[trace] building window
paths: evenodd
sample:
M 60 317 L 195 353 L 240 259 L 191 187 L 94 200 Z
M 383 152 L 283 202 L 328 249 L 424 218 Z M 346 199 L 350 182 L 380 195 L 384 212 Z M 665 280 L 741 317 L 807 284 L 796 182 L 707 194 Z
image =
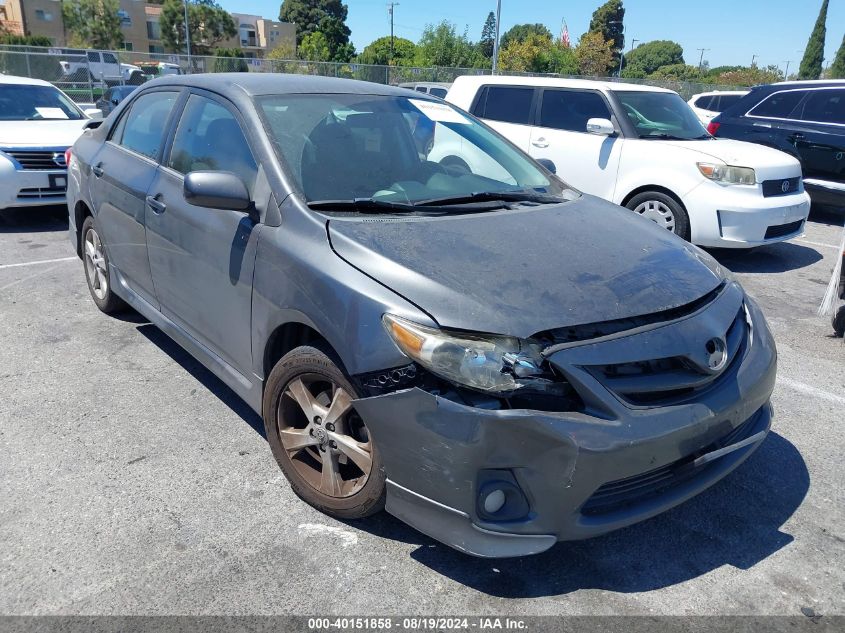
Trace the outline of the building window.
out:
M 164 47 L 159 45 L 149 45 L 149 53 L 158 54 L 162 54 L 166 51 L 164 51 Z
M 128 51 L 133 51 L 134 47 L 133 43 L 129 42 L 123 42 L 123 50 Z
M 42 9 L 36 9 L 35 14 L 36 18 L 45 21 L 53 21 L 53 14 Z
M 117 13 L 120 20 L 121 26 L 132 26 L 132 20 L 130 15 L 126 10 L 120 9 Z
M 147 35 L 148 39 L 155 40 L 161 40 L 161 34 L 160 23 L 157 21 L 147 21 Z

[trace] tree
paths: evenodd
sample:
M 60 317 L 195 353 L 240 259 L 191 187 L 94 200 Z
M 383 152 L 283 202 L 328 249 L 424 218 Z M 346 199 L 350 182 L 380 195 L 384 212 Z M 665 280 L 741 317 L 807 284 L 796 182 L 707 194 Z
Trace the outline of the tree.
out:
M 118 48 L 122 43 L 124 38 L 121 29 L 121 21 L 118 15 L 119 5 L 118 0 L 70 0 L 62 3 L 62 15 L 65 27 L 85 47 L 110 50 Z
M 299 56 L 302 60 L 324 62 L 331 60 L 331 52 L 328 39 L 321 31 L 315 31 L 305 36 L 298 48 Z
M 571 74 L 576 74 L 578 70 L 578 63 L 573 49 L 564 47 L 560 42 L 554 42 L 551 38 L 534 33 L 521 40 L 512 39 L 505 48 L 501 49 L 499 63 L 501 69 L 507 71 L 542 73 Z
M 588 32 L 582 36 L 575 50 L 575 54 L 578 64 L 579 74 L 587 76 L 605 76 L 613 61 L 613 53 L 611 47 L 611 43 L 605 40 L 599 32 Z
M 481 36 L 479 43 L 479 48 L 484 56 L 489 59 L 491 59 L 495 48 L 496 28 L 496 20 L 494 12 L 489 12 L 482 29 Z
M 529 35 L 534 34 L 547 37 L 551 39 L 552 35 L 551 31 L 543 24 L 536 23 L 534 24 L 519 24 L 514 26 L 502 35 L 500 43 L 500 49 L 504 49 L 512 40 L 522 41 L 526 39 Z
M 823 1 L 817 20 L 809 38 L 799 69 L 798 75 L 799 79 L 818 79 L 821 75 L 824 56 L 824 50 L 826 34 L 826 21 L 828 6 L 828 0 Z
M 191 51 L 195 55 L 209 55 L 216 47 L 220 43 L 235 36 L 237 32 L 237 27 L 232 17 L 213 0 L 202 0 L 188 5 L 188 17 Z M 160 18 L 161 41 L 170 52 L 181 52 L 186 49 L 185 25 L 183 0 L 164 0 Z
M 346 62 L 354 55 L 354 47 L 349 43 L 350 30 L 346 24 L 348 13 L 348 7 L 340 0 L 283 0 L 280 9 L 279 20 L 296 24 L 297 28 L 297 45 L 300 45 L 306 36 L 318 31 L 323 33 L 327 40 L 332 60 Z
M 427 25 L 416 48 L 415 66 L 464 67 L 476 68 L 487 67 L 489 63 L 469 40 L 466 33 L 458 34 L 454 24 L 445 20 L 436 25 Z
M 217 48 L 214 54 L 215 56 L 214 73 L 225 72 L 248 72 L 249 68 L 243 52 L 240 48 L 226 49 L 228 48 Z
M 695 66 L 684 64 L 674 64 L 662 66 L 648 76 L 649 79 L 660 79 L 678 81 L 703 82 L 703 73 Z
M 783 80 L 783 75 L 779 68 L 775 65 L 770 65 L 765 68 L 760 68 L 756 66 L 744 67 L 734 70 L 722 73 L 715 77 L 715 82 L 723 85 L 746 86 L 750 86 L 774 83 Z
M 604 39 L 610 43 L 613 56 L 613 70 L 618 68 L 625 42 L 623 28 L 623 21 L 625 13 L 622 0 L 609 0 L 599 7 L 592 15 L 588 31 L 600 33 Z
M 681 45 L 669 40 L 657 40 L 645 43 L 638 46 L 626 55 L 625 62 L 625 67 L 622 72 L 623 76 L 631 78 L 639 76 L 648 76 L 663 66 L 679 64 L 684 64 L 683 51 Z
M 835 56 L 834 61 L 829 71 L 830 73 L 830 78 L 839 79 L 845 79 L 845 35 L 843 35 L 843 40 Z
M 391 38 L 386 36 L 375 40 L 365 47 L 362 52 L 358 57 L 358 62 L 364 64 L 387 65 L 412 65 L 416 52 L 416 45 L 411 41 L 407 39 L 399 37 L 395 37 L 393 43 L 393 55 L 391 59 Z

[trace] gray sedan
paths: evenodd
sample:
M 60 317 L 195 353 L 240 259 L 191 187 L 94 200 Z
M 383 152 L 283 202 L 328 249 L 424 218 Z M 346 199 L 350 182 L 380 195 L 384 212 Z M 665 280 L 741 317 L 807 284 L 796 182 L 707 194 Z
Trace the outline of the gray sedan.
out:
M 727 475 L 759 446 L 770 428 L 777 352 L 762 313 L 731 275 L 702 250 L 620 207 L 576 191 L 473 117 L 433 97 L 375 84 L 326 78 L 239 73 L 160 78 L 140 87 L 105 122 L 93 122 L 72 149 L 69 166 L 70 237 L 83 262 L 91 297 L 108 314 L 132 306 L 184 347 L 262 415 L 271 451 L 298 496 L 332 516 L 354 520 L 384 509 L 420 530 L 462 551 L 481 556 L 515 556 L 541 552 L 560 540 L 587 538 L 640 521 L 681 503 Z M 461 150 L 432 163 L 439 142 Z M 431 142 L 417 143 L 416 129 L 429 130 Z

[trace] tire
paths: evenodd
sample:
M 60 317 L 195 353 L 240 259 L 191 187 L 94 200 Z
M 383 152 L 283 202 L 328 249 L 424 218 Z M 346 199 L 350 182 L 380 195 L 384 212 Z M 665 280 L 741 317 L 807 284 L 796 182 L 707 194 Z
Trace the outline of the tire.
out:
M 832 321 L 833 328 L 836 336 L 841 338 L 845 333 L 845 304 L 838 309 L 833 318 Z
M 81 244 L 82 256 L 88 289 L 94 302 L 101 311 L 107 314 L 114 314 L 126 309 L 126 303 L 113 292 L 110 277 L 106 247 L 100 236 L 93 217 L 89 215 L 83 223 L 81 233 Z
M 656 191 L 648 191 L 637 194 L 626 203 L 626 207 L 635 212 L 654 221 L 659 225 L 673 232 L 680 237 L 688 241 L 690 240 L 690 231 L 689 218 L 686 211 L 680 203 L 673 197 L 664 193 Z
M 263 416 L 267 438 L 274 456 L 297 496 L 324 513 L 339 519 L 360 519 L 380 512 L 384 507 L 386 474 L 376 446 L 366 426 L 349 403 L 359 396 L 331 353 L 312 346 L 301 346 L 287 353 L 272 370 L 266 384 L 263 402 Z
M 439 162 L 445 169 L 454 175 L 459 176 L 473 173 L 468 164 L 462 159 L 456 156 L 451 155 L 443 158 Z

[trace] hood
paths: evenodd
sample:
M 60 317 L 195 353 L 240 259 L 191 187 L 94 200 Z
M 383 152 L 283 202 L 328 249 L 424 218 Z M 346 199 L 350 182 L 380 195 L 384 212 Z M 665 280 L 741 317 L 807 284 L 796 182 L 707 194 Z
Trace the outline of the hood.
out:
M 685 305 L 712 291 L 722 280 L 700 261 L 697 249 L 650 221 L 596 197 L 585 196 L 561 205 L 470 215 L 435 217 L 329 219 L 328 229 L 333 249 L 341 258 L 429 313 L 442 327 L 526 337 L 544 330 L 649 314 Z
M 801 166 L 798 160 L 784 152 L 757 144 L 730 139 L 717 138 L 710 140 L 671 141 L 647 141 L 687 149 L 733 166 L 754 168 L 759 182 L 772 179 L 785 179 L 802 175 Z M 703 157 L 700 161 L 707 161 Z
M 0 121 L 0 147 L 44 147 L 55 148 L 72 146 L 81 134 L 87 119 L 80 120 L 52 120 L 30 121 Z

